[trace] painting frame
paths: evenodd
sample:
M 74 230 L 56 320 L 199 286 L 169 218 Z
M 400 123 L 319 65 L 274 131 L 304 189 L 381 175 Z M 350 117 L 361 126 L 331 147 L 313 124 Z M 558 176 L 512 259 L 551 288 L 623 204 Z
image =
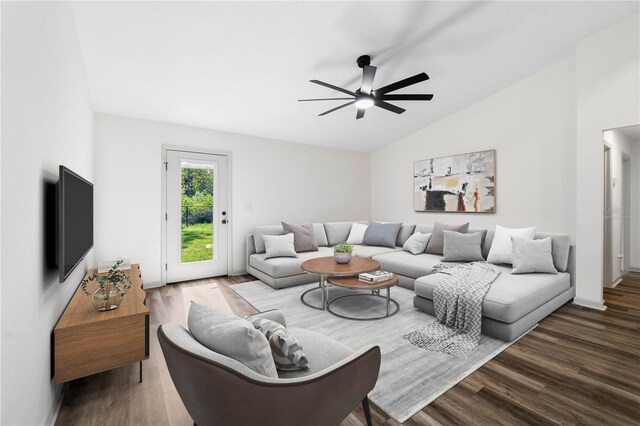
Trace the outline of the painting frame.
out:
M 497 210 L 497 158 L 495 149 L 483 150 L 443 156 L 414 161 L 412 171 L 413 195 L 412 200 L 414 213 L 459 213 L 482 214 L 495 214 Z M 473 176 L 471 184 L 471 195 L 468 194 L 466 187 L 467 182 L 459 189 L 448 189 L 448 185 L 454 183 L 454 179 L 462 181 L 461 176 Z M 472 165 L 472 168 L 479 167 L 485 169 L 473 174 L 469 170 L 469 162 L 477 162 L 480 157 L 486 164 Z M 436 163 L 441 170 L 443 164 L 451 164 L 448 168 L 448 174 L 436 173 L 433 168 Z M 449 181 L 446 188 L 436 183 L 439 189 L 433 190 L 433 183 L 435 179 Z M 454 165 L 460 170 L 463 159 L 465 163 L 465 173 L 450 173 Z M 433 192 L 437 201 L 436 206 L 428 197 L 429 192 Z M 424 174 L 424 167 L 429 164 L 431 174 Z M 425 180 L 428 180 L 429 189 L 425 189 Z M 475 203 L 482 197 L 481 206 Z M 482 195 L 475 191 L 482 191 Z M 424 201 L 420 198 L 424 195 Z

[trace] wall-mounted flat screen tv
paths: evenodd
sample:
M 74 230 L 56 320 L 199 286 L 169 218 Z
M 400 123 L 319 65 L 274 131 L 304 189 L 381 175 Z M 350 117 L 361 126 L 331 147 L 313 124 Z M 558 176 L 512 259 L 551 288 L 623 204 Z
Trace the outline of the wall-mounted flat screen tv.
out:
M 60 282 L 64 281 L 77 266 L 93 246 L 93 185 L 88 181 L 60 164 L 59 169 L 59 179 L 57 185 L 57 261 L 59 272 Z

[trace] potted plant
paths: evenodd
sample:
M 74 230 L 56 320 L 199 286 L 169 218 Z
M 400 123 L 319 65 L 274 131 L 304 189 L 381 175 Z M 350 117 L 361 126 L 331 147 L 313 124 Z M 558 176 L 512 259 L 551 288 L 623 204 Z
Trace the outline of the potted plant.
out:
M 337 264 L 348 264 L 352 260 L 352 256 L 353 246 L 345 243 L 342 243 L 335 246 L 334 251 L 334 258 Z
M 81 281 L 81 285 L 83 290 L 86 295 L 91 295 L 87 287 L 89 283 L 94 281 L 98 283 L 98 287 L 92 296 L 92 302 L 94 307 L 99 311 L 109 311 L 117 308 L 121 302 L 127 290 L 131 287 L 132 283 L 131 279 L 119 268 L 124 261 L 119 259 L 106 273 L 102 274 L 94 273 Z

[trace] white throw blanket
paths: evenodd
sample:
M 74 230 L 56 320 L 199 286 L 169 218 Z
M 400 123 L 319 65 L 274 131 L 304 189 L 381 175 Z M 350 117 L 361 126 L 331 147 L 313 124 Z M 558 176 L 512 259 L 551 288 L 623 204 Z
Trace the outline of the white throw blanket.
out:
M 434 308 L 438 322 L 433 322 L 422 328 L 403 336 L 412 344 L 428 350 L 444 352 L 460 358 L 466 358 L 477 346 L 481 332 L 482 302 L 491 285 L 500 274 L 500 270 L 493 265 L 485 262 L 475 262 L 467 264 L 456 264 L 452 265 L 442 264 L 436 265 L 435 271 L 449 275 L 435 286 L 433 296 Z

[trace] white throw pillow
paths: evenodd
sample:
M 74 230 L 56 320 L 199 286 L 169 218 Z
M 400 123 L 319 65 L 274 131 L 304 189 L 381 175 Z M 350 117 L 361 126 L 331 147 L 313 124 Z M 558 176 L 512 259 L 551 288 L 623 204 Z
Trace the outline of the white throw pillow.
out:
M 346 242 L 348 244 L 354 244 L 358 245 L 363 243 L 364 235 L 369 225 L 357 223 L 353 223 L 351 229 L 351 230 Z
M 415 256 L 424 252 L 429 240 L 431 237 L 431 233 L 424 233 L 416 232 L 408 238 L 403 246 L 403 250 L 411 253 Z
M 265 246 L 265 259 L 280 257 L 296 257 L 298 256 L 295 250 L 294 241 L 294 234 L 292 233 L 282 235 L 263 235 Z
M 513 255 L 513 265 L 512 274 L 541 273 L 549 273 L 556 274 L 557 272 L 553 262 L 552 251 L 552 238 L 550 237 L 538 240 L 533 240 L 517 237 L 512 237 Z
M 511 238 L 512 236 L 525 238 L 533 240 L 536 233 L 536 227 L 522 228 L 514 229 L 496 225 L 494 237 L 491 246 L 487 259 L 488 262 L 495 264 L 512 264 L 512 243 Z

